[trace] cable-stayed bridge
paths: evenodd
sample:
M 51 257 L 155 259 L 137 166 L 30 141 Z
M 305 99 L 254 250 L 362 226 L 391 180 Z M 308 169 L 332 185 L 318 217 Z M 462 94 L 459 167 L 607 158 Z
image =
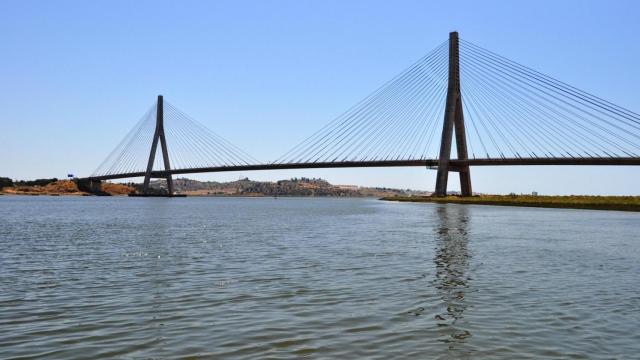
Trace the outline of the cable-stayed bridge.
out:
M 464 40 L 459 38 L 457 32 L 452 32 L 447 40 L 365 98 L 274 161 L 261 163 L 239 148 L 208 129 L 160 97 L 91 176 L 84 179 L 91 182 L 144 176 L 144 192 L 148 192 L 150 178 L 163 178 L 167 180 L 169 194 L 173 194 L 172 175 L 211 172 L 286 169 L 418 166 L 437 169 L 435 195 L 446 195 L 449 171 L 459 173 L 462 196 L 472 195 L 470 166 L 523 165 L 640 165 L 640 115 Z

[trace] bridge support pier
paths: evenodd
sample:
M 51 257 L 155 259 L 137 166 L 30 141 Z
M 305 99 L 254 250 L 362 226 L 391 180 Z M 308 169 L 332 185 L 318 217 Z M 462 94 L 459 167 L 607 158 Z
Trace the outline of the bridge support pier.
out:
M 158 94 L 157 106 L 156 126 L 149 157 L 143 185 L 143 195 L 149 195 L 149 185 L 152 174 L 157 148 L 158 142 L 160 142 L 163 159 L 164 167 L 167 174 L 165 178 L 167 183 L 168 196 L 172 196 L 174 192 L 173 187 L 172 177 L 170 173 L 170 165 L 164 127 L 164 113 L 163 96 Z
M 460 86 L 459 57 L 459 41 L 457 32 L 451 32 L 449 40 L 449 59 L 448 86 L 446 103 L 437 172 L 436 185 L 434 196 L 446 196 L 447 192 L 448 177 L 450 169 L 451 149 L 453 138 L 453 133 L 455 129 L 457 157 L 460 160 L 467 160 L 468 158 L 462 101 Z M 462 196 L 472 196 L 472 191 L 470 171 L 468 164 L 458 168 Z
M 107 193 L 103 192 L 101 187 L 102 183 L 100 180 L 74 179 L 75 182 L 79 190 L 87 192 L 96 195 L 108 195 Z

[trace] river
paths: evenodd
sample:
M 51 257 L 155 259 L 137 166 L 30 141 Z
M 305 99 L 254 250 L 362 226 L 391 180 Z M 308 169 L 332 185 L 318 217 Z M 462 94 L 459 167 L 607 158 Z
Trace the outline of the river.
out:
M 398 203 L 366 199 L 297 198 L 220 198 L 32 197 L 0 196 L 0 358 L 87 358 L 178 358 L 253 359 L 262 358 L 365 359 L 446 359 L 637 358 L 640 351 L 640 213 L 583 210 Z

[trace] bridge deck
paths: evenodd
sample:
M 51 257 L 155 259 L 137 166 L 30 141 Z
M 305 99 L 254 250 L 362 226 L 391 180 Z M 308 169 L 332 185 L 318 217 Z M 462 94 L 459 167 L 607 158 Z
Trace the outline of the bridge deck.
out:
M 401 160 L 367 161 L 322 162 L 310 163 L 281 163 L 212 167 L 173 169 L 169 171 L 160 170 L 152 172 L 152 177 L 162 178 L 171 175 L 216 172 L 273 170 L 296 169 L 337 168 L 391 167 L 421 167 L 436 168 L 439 160 L 433 159 L 424 159 L 422 160 Z M 500 158 L 459 160 L 455 159 L 450 160 L 450 170 L 455 171 L 457 167 L 468 165 L 473 166 L 511 166 L 518 165 L 522 166 L 557 165 L 640 165 L 640 158 L 633 157 L 623 158 L 597 158 Z M 145 171 L 137 172 L 86 177 L 85 180 L 106 180 L 139 177 L 145 177 Z

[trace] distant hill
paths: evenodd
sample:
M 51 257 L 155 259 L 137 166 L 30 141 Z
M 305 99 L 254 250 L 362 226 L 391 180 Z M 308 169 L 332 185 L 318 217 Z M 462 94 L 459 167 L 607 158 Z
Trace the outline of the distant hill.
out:
M 174 179 L 174 189 L 176 193 L 192 196 L 305 196 L 328 197 L 382 197 L 424 195 L 430 195 L 430 192 L 376 187 L 361 187 L 353 185 L 333 185 L 323 179 L 309 178 L 304 177 L 272 182 L 253 181 L 247 178 L 229 182 L 200 181 L 184 178 Z M 0 178 L 0 194 L 29 195 L 90 195 L 86 192 L 81 190 L 73 180 L 41 179 L 30 181 L 14 181 L 8 178 Z M 120 183 L 102 182 L 102 195 L 126 195 L 133 192 L 142 193 L 142 183 Z M 150 182 L 150 188 L 159 192 L 166 191 L 166 180 L 155 180 Z
M 272 182 L 253 181 L 247 178 L 229 182 L 200 181 L 183 178 L 174 179 L 174 191 L 181 194 L 207 196 L 307 196 L 330 197 L 378 197 L 400 195 L 428 195 L 430 192 L 415 191 L 407 189 L 397 189 L 370 187 L 360 187 L 352 185 L 333 185 L 323 179 L 307 178 L 302 177 Z M 151 187 L 157 189 L 166 188 L 166 180 L 155 180 L 150 183 Z

